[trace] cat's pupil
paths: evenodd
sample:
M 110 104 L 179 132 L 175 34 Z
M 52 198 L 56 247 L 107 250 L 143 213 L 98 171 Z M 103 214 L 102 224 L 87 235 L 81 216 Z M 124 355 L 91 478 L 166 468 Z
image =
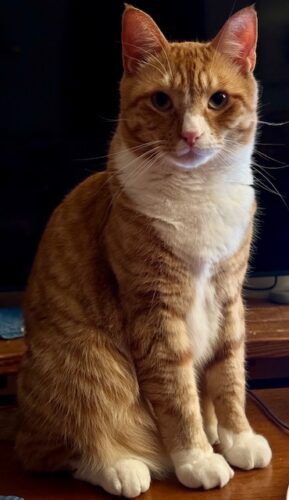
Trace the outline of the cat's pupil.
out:
M 209 106 L 215 109 L 219 108 L 226 104 L 228 97 L 226 93 L 224 92 L 219 92 L 221 91 L 214 93 L 211 97 L 209 101 Z
M 152 98 L 152 104 L 153 104 L 155 108 L 162 110 L 162 111 L 170 109 L 172 105 L 172 102 L 169 96 L 164 92 L 158 91 L 153 94 L 151 100 Z

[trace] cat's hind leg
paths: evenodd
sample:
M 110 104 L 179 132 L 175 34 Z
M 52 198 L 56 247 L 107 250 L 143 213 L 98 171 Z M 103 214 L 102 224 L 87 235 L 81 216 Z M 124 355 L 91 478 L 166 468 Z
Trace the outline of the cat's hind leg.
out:
M 125 417 L 119 424 L 121 430 L 112 436 L 107 435 L 104 441 L 104 434 L 96 449 L 96 454 L 84 452 L 79 459 L 71 464 L 74 470 L 73 477 L 101 487 L 110 494 L 133 499 L 150 488 L 151 476 L 161 478 L 172 469 L 172 465 L 164 450 L 153 421 L 147 409 L 140 402 L 133 410 L 128 408 Z
M 106 491 L 111 494 L 128 498 L 134 498 L 147 491 L 150 487 L 151 477 L 150 471 L 147 465 L 140 460 L 129 458 L 124 458 L 117 461 L 112 465 L 103 467 L 101 470 L 96 470 L 90 465 L 80 464 L 74 474 L 75 479 L 83 480 L 95 485 L 100 486 Z
M 148 489 L 150 482 L 150 473 L 160 478 L 168 471 L 170 464 L 164 451 L 154 418 L 148 406 L 140 395 L 137 379 L 128 353 L 115 348 L 114 344 L 106 338 L 105 334 L 94 330 L 91 335 L 78 333 L 77 339 L 71 338 L 65 349 L 53 349 L 53 345 L 45 351 L 45 363 L 39 354 L 24 365 L 21 373 L 18 393 L 21 412 L 23 416 L 17 440 L 17 452 L 26 468 L 32 470 L 52 471 L 62 469 L 74 471 L 75 477 L 99 485 L 111 494 L 133 497 Z M 29 422 L 29 428 L 24 423 Z

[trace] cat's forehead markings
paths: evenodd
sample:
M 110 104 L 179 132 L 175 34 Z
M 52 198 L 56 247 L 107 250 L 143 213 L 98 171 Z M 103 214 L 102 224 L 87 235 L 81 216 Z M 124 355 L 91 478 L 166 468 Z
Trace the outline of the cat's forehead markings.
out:
M 210 87 L 213 89 L 217 90 L 218 84 L 219 84 L 218 81 L 217 77 L 211 72 L 209 73 L 210 81 Z
M 180 72 L 178 71 L 176 71 L 174 75 L 174 79 L 173 83 L 175 87 L 181 87 L 182 85 L 182 77 Z
M 197 76 L 198 77 L 197 80 L 198 85 L 202 91 L 208 88 L 209 84 L 209 78 L 206 70 L 200 70 Z
M 173 87 L 186 93 L 188 99 L 197 93 L 202 93 L 216 89 L 218 86 L 218 79 L 213 70 L 212 65 L 214 62 L 214 55 L 206 46 L 196 43 L 185 42 L 183 46 L 179 44 L 173 44 L 171 48 L 171 52 L 173 60 L 173 74 L 172 83 Z

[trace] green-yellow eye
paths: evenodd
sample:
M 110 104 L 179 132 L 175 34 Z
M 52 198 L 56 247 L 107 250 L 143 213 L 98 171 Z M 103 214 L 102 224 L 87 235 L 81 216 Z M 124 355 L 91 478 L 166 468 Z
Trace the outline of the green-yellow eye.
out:
M 213 93 L 209 100 L 208 104 L 209 108 L 216 110 L 223 108 L 227 103 L 228 101 L 228 94 L 227 94 L 224 92 L 220 91 Z
M 158 92 L 153 93 L 151 97 L 151 101 L 154 107 L 159 110 L 162 111 L 167 111 L 171 109 L 173 105 L 171 98 L 164 92 L 160 91 L 156 91 Z

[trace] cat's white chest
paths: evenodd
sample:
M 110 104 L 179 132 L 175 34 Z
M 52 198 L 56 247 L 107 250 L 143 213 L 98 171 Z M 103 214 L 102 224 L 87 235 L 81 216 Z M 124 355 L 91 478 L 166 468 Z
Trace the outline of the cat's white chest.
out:
M 169 245 L 175 253 L 189 264 L 194 272 L 201 266 L 211 266 L 233 255 L 238 249 L 244 237 L 252 216 L 252 205 L 254 201 L 254 191 L 252 187 L 252 174 L 250 168 L 251 145 L 228 171 L 222 170 L 222 165 L 214 165 L 213 174 L 206 173 L 206 167 L 197 169 L 188 176 L 179 171 L 168 170 L 169 178 L 165 177 L 165 167 L 160 164 L 153 165 L 154 169 L 145 168 L 141 169 L 142 165 L 138 159 L 133 159 L 133 155 L 126 150 L 123 154 L 118 166 L 118 175 L 123 188 L 135 204 L 137 210 L 151 218 L 154 227 L 165 243 Z M 138 174 L 133 176 L 125 166 L 133 162 Z
M 198 368 L 205 364 L 206 361 L 212 357 L 217 340 L 221 314 L 216 300 L 214 288 L 210 284 L 206 277 L 200 277 L 191 284 L 195 289 L 195 299 L 186 317 L 187 329 L 191 341 L 194 361 L 194 365 Z
M 162 207 L 156 210 L 157 215 L 153 223 L 157 231 L 168 245 L 173 248 L 175 254 L 185 260 L 194 273 L 200 272 L 203 267 L 211 267 L 234 254 L 240 246 L 250 223 L 254 198 L 253 189 L 249 186 L 240 185 L 229 188 L 225 187 L 209 188 L 190 193 L 186 192 L 182 199 L 164 202 Z

